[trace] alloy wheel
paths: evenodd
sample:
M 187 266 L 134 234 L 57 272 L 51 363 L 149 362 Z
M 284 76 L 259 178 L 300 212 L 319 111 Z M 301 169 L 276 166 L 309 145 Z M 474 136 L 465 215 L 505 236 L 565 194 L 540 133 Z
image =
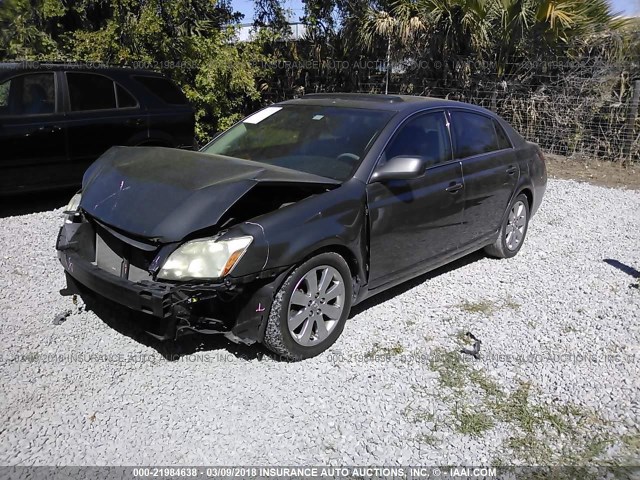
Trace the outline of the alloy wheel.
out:
M 508 222 L 505 229 L 505 243 L 508 249 L 512 251 L 516 250 L 518 248 L 524 237 L 527 221 L 527 212 L 526 207 L 522 201 L 516 201 L 509 212 Z
M 345 290 L 343 277 L 336 268 L 326 265 L 321 265 L 312 269 L 301 278 L 296 285 L 290 299 L 288 309 L 288 326 L 289 332 L 296 343 L 305 346 L 317 345 L 328 337 L 339 321 L 344 310 Z

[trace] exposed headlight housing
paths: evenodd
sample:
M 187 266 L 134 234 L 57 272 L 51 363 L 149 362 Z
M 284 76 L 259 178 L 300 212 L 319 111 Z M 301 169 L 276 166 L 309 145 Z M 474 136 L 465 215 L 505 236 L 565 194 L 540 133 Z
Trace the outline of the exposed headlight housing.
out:
M 78 210 L 80 202 L 81 202 L 82 194 L 81 192 L 78 192 L 71 198 L 65 209 L 64 213 L 74 213 Z
M 181 246 L 168 257 L 158 274 L 156 278 L 167 280 L 183 280 L 209 278 L 221 278 L 230 273 L 235 266 L 240 260 L 254 239 L 250 236 L 245 236 L 225 240 L 205 239 L 189 241 Z
M 82 197 L 82 193 L 78 192 L 72 197 L 63 211 L 63 215 L 66 223 L 72 223 L 72 218 L 78 214 L 79 205 Z

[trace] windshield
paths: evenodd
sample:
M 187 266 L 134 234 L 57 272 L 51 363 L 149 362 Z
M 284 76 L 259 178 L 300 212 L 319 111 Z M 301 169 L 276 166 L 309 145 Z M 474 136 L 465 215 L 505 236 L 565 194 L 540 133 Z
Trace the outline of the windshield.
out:
M 285 105 L 268 107 L 248 117 L 203 148 L 202 152 L 239 158 L 288 168 L 344 181 L 352 176 L 367 150 L 392 116 L 393 112 L 326 106 Z

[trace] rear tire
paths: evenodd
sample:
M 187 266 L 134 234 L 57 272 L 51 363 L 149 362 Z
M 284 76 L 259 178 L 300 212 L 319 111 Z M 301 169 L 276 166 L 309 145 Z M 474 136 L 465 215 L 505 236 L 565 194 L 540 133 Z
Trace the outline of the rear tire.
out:
M 485 252 L 489 255 L 498 258 L 510 258 L 514 256 L 518 253 L 524 242 L 528 228 L 529 216 L 529 208 L 528 199 L 525 194 L 520 194 L 514 199 L 509 207 L 508 213 L 502 224 L 497 240 L 491 245 L 485 247 Z
M 352 283 L 350 269 L 343 257 L 333 252 L 328 252 L 317 255 L 306 261 L 290 273 L 279 289 L 272 305 L 265 332 L 263 343 L 269 350 L 289 360 L 300 360 L 318 355 L 331 346 L 340 336 L 349 313 L 352 301 Z

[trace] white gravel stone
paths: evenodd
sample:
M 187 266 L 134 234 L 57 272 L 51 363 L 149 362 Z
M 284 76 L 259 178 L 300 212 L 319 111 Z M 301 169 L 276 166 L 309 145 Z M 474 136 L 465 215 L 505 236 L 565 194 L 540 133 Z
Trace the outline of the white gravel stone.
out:
M 178 361 L 168 362 L 154 349 L 155 343 L 114 329 L 91 311 L 82 311 L 59 293 L 65 281 L 54 247 L 60 220 L 58 211 L 0 219 L 0 272 L 0 342 L 3 346 L 0 361 L 0 463 L 9 465 L 132 464 L 290 465 L 297 464 L 486 464 L 500 457 L 505 462 L 522 463 L 504 443 L 518 431 L 515 425 L 499 422 L 482 437 L 472 438 L 455 431 L 454 406 L 431 369 L 429 357 L 435 350 L 458 351 L 458 332 L 469 331 L 482 340 L 482 358 L 471 364 L 509 392 L 521 382 L 532 383 L 532 401 L 547 405 L 569 403 L 596 412 L 609 422 L 601 428 L 613 435 L 639 435 L 640 289 L 630 286 L 639 282 L 631 274 L 603 261 L 609 258 L 636 270 L 640 269 L 640 193 L 551 179 L 542 207 L 532 222 L 522 251 L 512 260 L 496 260 L 477 254 L 395 290 L 387 301 L 372 300 L 359 307 L 338 342 L 324 355 L 294 365 L 255 355 L 263 349 L 239 347 L 222 340 L 207 340 L 199 351 Z M 491 312 L 468 312 L 461 303 L 490 301 Z M 365 354 L 400 346 L 403 352 L 372 360 Z M 596 361 L 548 359 L 553 354 L 596 356 Z M 70 308 L 74 312 L 60 325 L 51 324 L 55 316 Z M 528 361 L 502 361 L 495 356 L 518 353 Z M 607 455 L 620 455 L 619 444 L 607 450 Z M 410 416 L 406 407 L 429 416 Z M 48 355 L 60 355 L 60 360 L 46 359 Z

